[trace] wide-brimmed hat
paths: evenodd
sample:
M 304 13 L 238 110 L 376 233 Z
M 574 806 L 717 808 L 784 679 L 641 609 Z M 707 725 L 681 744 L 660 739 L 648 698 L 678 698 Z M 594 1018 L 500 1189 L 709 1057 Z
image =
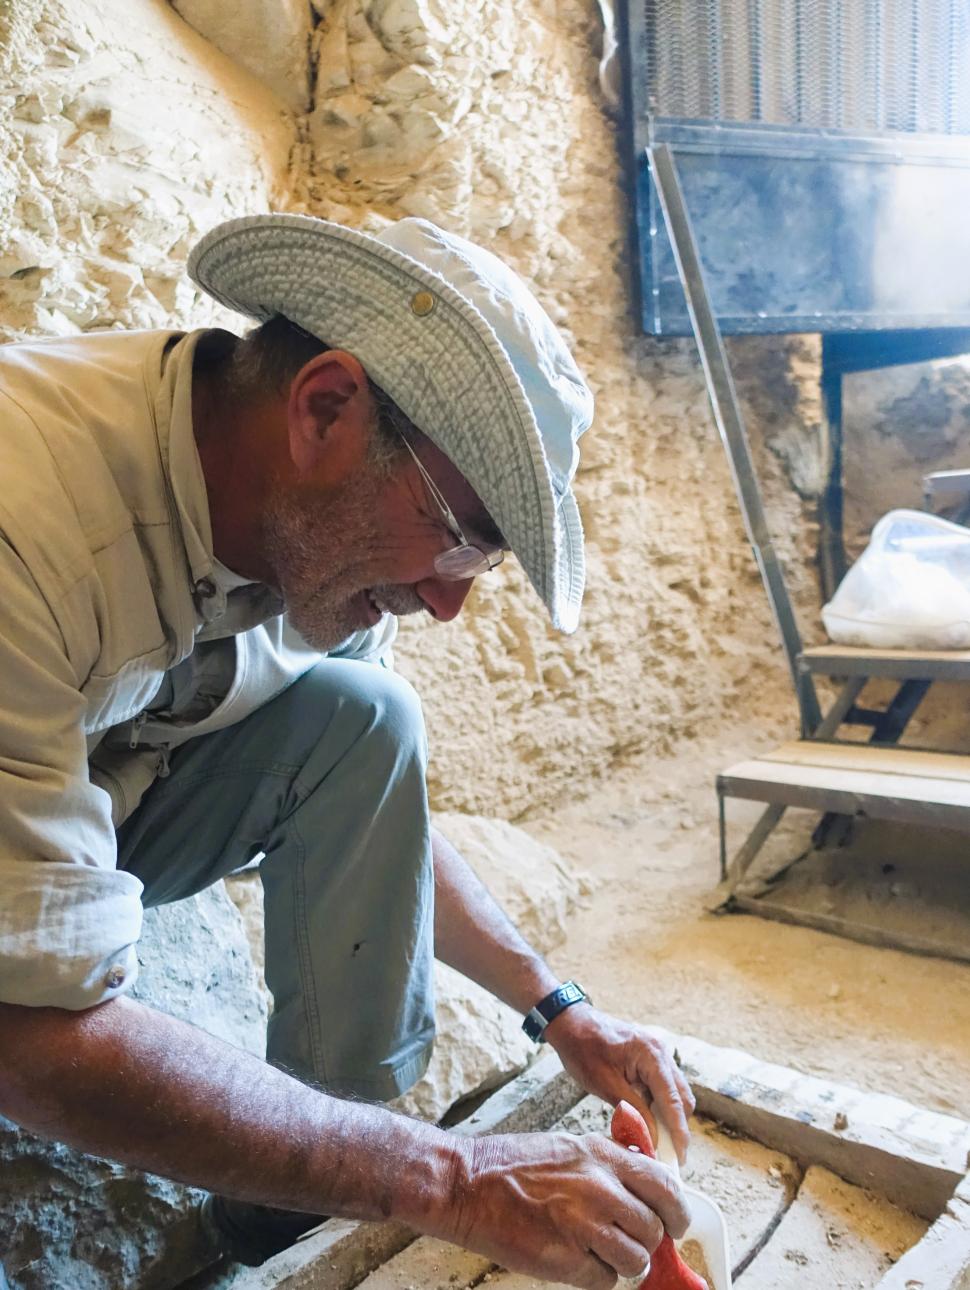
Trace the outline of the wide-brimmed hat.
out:
M 576 441 L 592 420 L 592 396 L 558 331 L 523 281 L 491 253 L 422 219 L 405 218 L 374 237 L 334 223 L 302 215 L 270 214 L 233 219 L 209 232 L 190 254 L 188 272 L 195 282 L 222 304 L 261 322 L 279 313 L 328 345 L 354 354 L 374 381 L 457 467 L 487 508 L 546 605 L 555 626 L 568 633 L 577 627 L 585 570 L 581 521 L 570 485 L 579 459 Z

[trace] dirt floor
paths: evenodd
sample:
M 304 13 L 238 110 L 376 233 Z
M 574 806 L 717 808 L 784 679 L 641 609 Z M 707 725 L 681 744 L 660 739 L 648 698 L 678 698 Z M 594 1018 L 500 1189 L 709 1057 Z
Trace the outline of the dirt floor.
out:
M 691 749 L 649 770 L 622 770 L 594 796 L 523 824 L 591 876 L 595 888 L 588 904 L 573 920 L 567 942 L 550 958 L 561 974 L 575 976 L 602 1007 L 717 1044 L 745 1049 L 763 1059 L 872 1091 L 885 1092 L 940 1111 L 970 1119 L 970 965 L 879 948 L 746 915 L 711 915 L 704 908 L 718 878 L 715 774 L 754 749 L 753 745 L 726 753 L 723 745 Z M 864 877 L 854 883 L 852 847 L 837 857 L 838 878 L 820 884 L 820 899 L 827 908 L 868 909 L 869 921 L 878 921 L 892 904 L 894 919 L 920 933 L 944 923 L 948 937 L 970 945 L 970 872 L 953 863 L 953 838 L 912 835 L 904 839 L 910 850 L 874 868 L 870 854 Z M 760 809 L 755 804 L 733 803 L 731 841 L 738 846 Z M 778 841 L 797 855 L 799 838 L 791 832 Z M 949 858 L 939 874 L 933 869 L 936 855 Z M 899 867 L 909 864 L 910 877 L 900 882 Z

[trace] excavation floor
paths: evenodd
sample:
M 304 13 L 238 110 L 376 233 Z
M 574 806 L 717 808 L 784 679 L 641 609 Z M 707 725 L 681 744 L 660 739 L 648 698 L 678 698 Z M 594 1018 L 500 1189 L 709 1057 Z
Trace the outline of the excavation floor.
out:
M 593 896 L 571 923 L 567 941 L 551 958 L 561 974 L 578 978 L 600 1006 L 723 1046 L 742 1048 L 764 1060 L 873 1091 L 889 1093 L 932 1109 L 970 1119 L 970 965 L 880 948 L 747 915 L 712 915 L 704 909 L 718 878 L 715 776 L 736 754 L 692 748 L 680 759 L 620 772 L 611 783 L 580 803 L 563 804 L 555 814 L 522 822 L 530 832 L 551 844 L 592 878 Z M 896 838 L 897 851 L 886 851 L 886 872 L 872 862 L 872 845 L 855 883 L 853 848 L 842 851 L 838 886 L 819 884 L 813 898 L 848 910 L 865 908 L 876 922 L 891 905 L 894 918 L 919 934 L 929 934 L 945 920 L 948 934 L 970 944 L 970 862 L 956 863 L 951 835 Z M 798 818 L 773 841 L 774 854 L 795 856 L 808 840 Z M 732 803 L 732 845 L 739 845 L 760 809 L 753 803 Z M 900 884 L 899 866 L 907 866 L 907 879 Z

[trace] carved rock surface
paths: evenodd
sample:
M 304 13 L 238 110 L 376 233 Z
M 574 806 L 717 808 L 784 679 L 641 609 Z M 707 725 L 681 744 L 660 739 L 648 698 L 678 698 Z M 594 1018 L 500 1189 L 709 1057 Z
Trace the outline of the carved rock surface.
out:
M 15 1290 L 105 1290 L 123 1287 L 163 1290 L 179 1283 L 205 1264 L 205 1251 L 191 1212 L 202 1193 L 169 1181 L 80 1153 L 62 1144 L 44 1141 L 0 1118 L 0 1257 Z M 260 1054 L 265 1041 L 265 1015 L 240 917 L 219 883 L 196 897 L 146 913 L 143 935 L 138 948 L 142 972 L 133 994 L 141 1001 L 199 1026 L 236 1045 Z
M 224 0 L 172 0 L 173 6 L 190 25 L 232 60 L 252 73 L 267 85 L 295 112 L 304 112 L 309 104 L 311 9 L 307 0 L 266 0 L 238 5 L 227 5 Z
M 0 4 L 0 339 L 66 334 L 111 327 L 141 328 L 203 325 L 215 319 L 238 326 L 241 320 L 202 298 L 185 277 L 185 259 L 194 242 L 220 220 L 281 206 L 296 136 L 293 120 L 277 96 L 196 32 L 169 5 L 153 0 L 18 0 L 15 5 Z

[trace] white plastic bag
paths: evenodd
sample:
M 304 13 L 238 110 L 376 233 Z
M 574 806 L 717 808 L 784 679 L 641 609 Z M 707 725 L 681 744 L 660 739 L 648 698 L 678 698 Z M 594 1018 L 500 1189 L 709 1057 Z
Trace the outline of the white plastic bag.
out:
M 885 515 L 873 529 L 868 547 L 845 576 L 831 601 L 822 610 L 822 620 L 833 643 L 874 648 L 970 649 L 970 529 L 922 512 L 898 509 Z

